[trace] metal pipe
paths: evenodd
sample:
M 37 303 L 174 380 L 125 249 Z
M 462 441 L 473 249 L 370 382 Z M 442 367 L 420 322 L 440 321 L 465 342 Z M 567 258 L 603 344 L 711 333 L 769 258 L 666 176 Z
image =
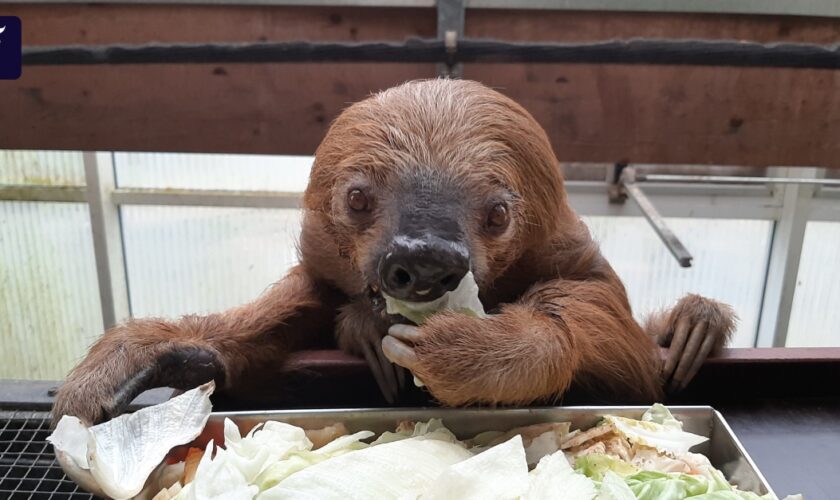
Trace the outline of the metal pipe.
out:
M 24 65 L 92 65 L 127 64 L 341 62 L 449 63 L 560 63 L 676 65 L 840 69 L 840 45 L 822 45 L 798 43 L 763 43 L 725 40 L 637 39 L 571 43 L 514 43 L 496 40 L 458 39 L 456 47 L 446 47 L 445 40 L 409 39 L 403 42 L 378 42 L 356 43 L 332 42 L 275 42 L 251 43 L 115 45 L 111 46 L 28 46 L 23 48 L 22 61 Z
M 161 205 L 184 206 L 237 207 L 264 208 L 278 208 L 299 209 L 302 204 L 302 193 L 271 192 L 255 191 L 172 189 L 140 188 L 117 188 L 112 191 L 111 197 L 116 205 Z
M 795 178 L 775 177 L 747 177 L 725 176 L 686 175 L 664 174 L 648 174 L 636 172 L 635 179 L 638 182 L 693 183 L 720 184 L 797 184 L 831 186 L 836 186 L 840 187 L 840 179 Z
M 633 182 L 624 182 L 623 186 L 629 196 L 637 205 L 644 216 L 651 225 L 656 233 L 679 263 L 681 267 L 687 268 L 691 266 L 693 257 L 674 233 L 669 228 L 662 217 L 651 202 L 640 188 Z

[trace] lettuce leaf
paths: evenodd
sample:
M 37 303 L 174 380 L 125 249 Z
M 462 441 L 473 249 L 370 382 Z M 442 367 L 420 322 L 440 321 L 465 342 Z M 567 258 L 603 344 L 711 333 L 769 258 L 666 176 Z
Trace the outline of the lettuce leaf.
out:
M 621 478 L 639 473 L 639 469 L 628 463 L 602 454 L 595 453 L 579 457 L 575 460 L 575 467 L 578 472 L 595 481 L 603 481 L 605 477 L 608 473 L 616 474 Z
M 450 466 L 436 478 L 430 488 L 420 496 L 420 500 L 506 500 L 519 498 L 529 488 L 529 476 L 525 452 L 521 436 L 517 435 L 509 440 L 473 457 Z
M 391 314 L 399 314 L 418 325 L 426 321 L 430 316 L 445 310 L 452 310 L 479 317 L 486 317 L 483 306 L 478 298 L 479 289 L 471 270 L 462 279 L 456 289 L 446 293 L 437 299 L 426 302 L 413 302 L 400 300 L 383 293 L 386 304 L 386 313 Z
M 339 455 L 305 468 L 292 474 L 275 486 L 259 493 L 258 500 L 287 500 L 302 499 L 339 500 L 396 499 L 421 492 L 431 486 L 433 481 L 451 465 L 470 458 L 471 454 L 460 445 L 446 441 L 421 436 L 386 443 Z
M 686 453 L 694 446 L 709 441 L 706 437 L 684 431 L 676 427 L 673 423 L 669 422 L 662 424 L 653 421 L 637 420 L 609 415 L 604 417 L 605 421 L 620 435 L 632 443 L 655 448 L 661 452 L 668 452 L 677 454 Z
M 375 440 L 371 444 L 371 446 L 417 437 L 422 437 L 447 441 L 453 443 L 459 442 L 456 436 L 445 427 L 441 419 L 431 419 L 427 422 L 419 422 L 415 423 L 411 430 L 405 429 L 394 432 L 386 432 L 382 434 Z
M 607 470 L 600 485 L 599 493 L 595 500 L 636 500 L 636 496 L 633 492 L 620 476 L 611 470 Z
M 673 416 L 667 407 L 659 403 L 655 403 L 643 414 L 641 420 L 647 422 L 652 422 L 661 425 L 666 428 L 682 431 L 683 427 L 683 424 Z
M 566 500 L 592 500 L 597 494 L 596 483 L 584 475 L 573 470 L 563 452 L 558 451 L 552 454 L 542 458 L 531 473 L 531 483 L 528 493 L 523 499 L 528 500 L 548 500 L 559 498 Z
M 258 492 L 258 487 L 250 484 L 240 468 L 242 463 L 235 459 L 235 452 L 216 447 L 216 455 L 212 457 L 214 448 L 212 440 L 208 445 L 197 468 L 193 481 L 186 485 L 176 496 L 176 500 L 251 500 Z

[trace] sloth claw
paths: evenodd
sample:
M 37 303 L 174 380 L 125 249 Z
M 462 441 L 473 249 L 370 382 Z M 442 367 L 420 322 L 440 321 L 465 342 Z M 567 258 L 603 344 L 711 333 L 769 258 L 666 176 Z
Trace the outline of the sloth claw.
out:
M 363 342 L 362 347 L 363 353 L 367 363 L 370 368 L 383 396 L 389 404 L 395 404 L 401 387 L 404 387 L 404 375 L 400 367 L 391 364 L 385 354 L 379 341 Z

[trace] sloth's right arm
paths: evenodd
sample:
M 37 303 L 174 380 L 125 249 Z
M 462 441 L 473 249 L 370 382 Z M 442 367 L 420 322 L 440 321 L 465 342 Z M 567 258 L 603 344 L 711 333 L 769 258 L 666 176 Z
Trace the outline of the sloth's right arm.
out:
M 120 414 L 137 395 L 150 388 L 159 387 L 189 389 L 213 379 L 221 390 L 233 390 L 247 383 L 247 374 L 269 369 L 281 364 L 287 353 L 312 345 L 319 333 L 331 330 L 335 314 L 335 299 L 330 291 L 322 289 L 300 268 L 296 268 L 253 302 L 221 313 L 204 316 L 187 316 L 175 321 L 152 319 L 131 320 L 109 330 L 92 347 L 81 363 L 75 367 L 57 393 L 53 411 L 55 422 L 63 415 L 77 416 L 89 424 L 95 424 Z

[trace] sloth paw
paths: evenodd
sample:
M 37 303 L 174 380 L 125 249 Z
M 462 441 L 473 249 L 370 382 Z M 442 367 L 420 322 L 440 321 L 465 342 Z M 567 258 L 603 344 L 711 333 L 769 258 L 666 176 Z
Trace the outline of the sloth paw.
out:
M 667 357 L 662 369 L 662 375 L 670 391 L 678 391 L 684 389 L 697 373 L 704 362 L 711 353 L 719 350 L 725 345 L 735 328 L 736 317 L 731 308 L 722 303 L 696 295 L 689 295 L 682 299 L 670 313 L 665 334 L 660 340 L 661 345 L 668 347 Z
M 146 390 L 158 387 L 171 387 L 177 389 L 189 389 L 214 379 L 220 384 L 224 381 L 224 368 L 216 354 L 209 350 L 193 346 L 177 346 L 167 349 L 151 359 L 143 359 L 144 350 L 122 349 L 100 363 L 78 368 L 58 390 L 52 411 L 53 421 L 57 422 L 63 415 L 76 416 L 89 425 L 94 425 L 122 414 L 136 397 Z

